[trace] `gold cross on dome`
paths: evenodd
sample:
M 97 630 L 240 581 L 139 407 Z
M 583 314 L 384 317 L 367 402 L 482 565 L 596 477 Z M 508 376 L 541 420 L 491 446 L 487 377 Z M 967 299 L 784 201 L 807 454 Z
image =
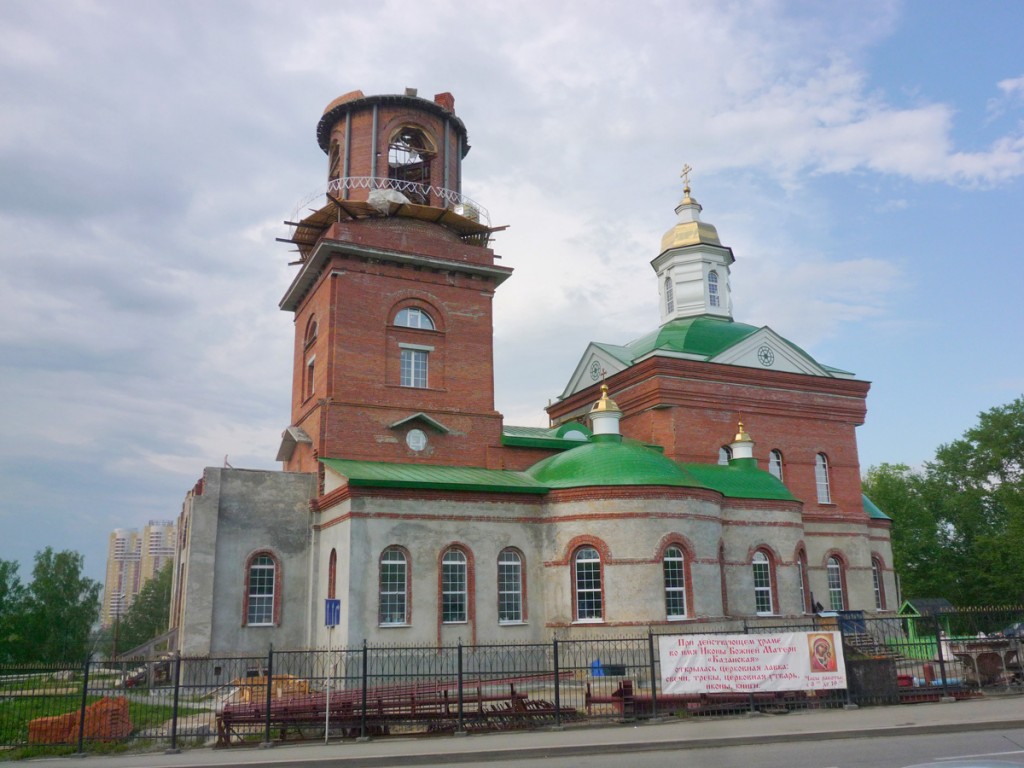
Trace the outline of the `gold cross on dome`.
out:
M 680 176 L 684 182 L 684 186 L 688 188 L 689 186 L 689 174 L 693 171 L 692 167 L 688 164 L 684 164 Z

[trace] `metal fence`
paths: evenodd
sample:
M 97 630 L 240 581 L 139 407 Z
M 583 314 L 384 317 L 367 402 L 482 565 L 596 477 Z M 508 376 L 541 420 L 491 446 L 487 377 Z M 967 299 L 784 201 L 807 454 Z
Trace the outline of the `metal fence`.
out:
M 701 717 L 740 712 L 889 704 L 1022 692 L 1021 637 L 1024 606 L 865 618 L 861 612 L 843 612 L 795 621 L 734 622 L 726 624 L 687 623 L 638 636 L 554 640 L 538 644 L 425 647 L 371 646 L 330 650 L 274 651 L 260 657 L 171 657 L 158 660 L 92 661 L 73 666 L 0 666 L 0 748 L 37 747 L 71 753 L 129 743 L 135 748 L 171 749 L 204 744 L 267 743 L 288 738 L 340 739 L 415 733 L 438 733 L 555 726 L 597 720 L 629 720 L 672 716 Z M 658 645 L 660 635 L 781 633 L 825 629 L 841 632 L 849 687 L 836 691 L 668 694 L 662 690 Z

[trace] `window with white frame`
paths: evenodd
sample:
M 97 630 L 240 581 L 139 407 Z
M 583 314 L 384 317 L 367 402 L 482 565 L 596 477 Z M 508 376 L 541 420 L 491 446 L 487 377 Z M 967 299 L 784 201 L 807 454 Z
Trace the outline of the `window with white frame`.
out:
M 872 557 L 872 567 L 873 589 L 874 593 L 876 610 L 885 610 L 885 605 L 884 591 L 882 577 L 882 564 L 878 557 Z
M 671 279 L 670 277 L 666 277 L 664 281 L 666 312 L 670 313 L 674 311 L 674 291 Z
M 728 465 L 733 455 L 732 450 L 730 446 L 723 446 L 719 448 L 718 463 L 720 465 Z
M 394 321 L 394 325 L 403 327 L 419 329 L 435 330 L 435 325 L 433 320 L 429 314 L 421 308 L 415 307 L 407 307 L 399 311 L 396 316 Z
M 408 566 L 405 552 L 397 547 L 388 547 L 381 555 L 379 567 L 379 622 L 381 626 L 396 625 L 403 625 L 407 623 Z
M 468 600 L 467 557 L 463 551 L 456 549 L 449 549 L 442 558 L 441 578 L 442 594 L 442 623 L 462 623 L 468 620 L 467 612 Z
M 576 551 L 573 560 L 576 603 L 576 620 L 581 622 L 592 621 L 601 621 L 603 617 L 603 600 L 601 576 L 601 561 L 599 552 L 592 546 L 583 546 Z
M 758 615 L 773 615 L 772 579 L 770 558 L 762 551 L 758 551 L 753 554 L 752 562 L 755 602 L 755 610 Z
M 829 472 L 829 466 L 827 457 L 823 452 L 816 455 L 815 470 L 815 474 L 818 502 L 824 504 L 831 503 Z
M 499 623 L 521 623 L 524 617 L 523 606 L 523 574 L 522 559 L 517 551 L 510 549 L 505 549 L 499 554 L 498 563 L 498 613 Z
M 408 347 L 402 347 L 400 351 L 400 385 L 404 387 L 427 388 L 428 384 L 428 364 L 429 350 L 420 348 Z
M 708 273 L 708 284 L 709 306 L 714 307 L 720 306 L 719 283 L 719 278 L 717 272 L 713 270 Z
M 826 568 L 828 589 L 830 608 L 833 611 L 840 611 L 845 610 L 845 602 L 844 597 L 842 564 L 837 557 L 833 556 L 828 559 Z
M 666 614 L 668 620 L 673 620 L 686 618 L 685 559 L 682 548 L 676 545 L 666 548 L 663 559 L 663 568 L 665 591 Z
M 772 449 L 769 454 L 768 472 L 782 482 L 783 479 L 783 457 L 781 452 L 777 449 Z
M 255 556 L 249 561 L 248 574 L 246 620 L 246 626 L 269 626 L 274 624 L 274 607 L 276 579 L 276 561 L 268 554 L 263 553 Z

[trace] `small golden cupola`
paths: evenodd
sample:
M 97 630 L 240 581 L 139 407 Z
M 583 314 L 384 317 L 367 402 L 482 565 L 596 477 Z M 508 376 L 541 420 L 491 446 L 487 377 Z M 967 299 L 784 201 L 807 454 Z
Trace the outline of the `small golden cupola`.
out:
M 609 435 L 620 436 L 619 423 L 622 413 L 618 406 L 608 395 L 608 387 L 605 383 L 601 385 L 601 397 L 594 405 L 588 414 L 591 421 L 592 430 L 594 435 Z
M 739 421 L 737 431 L 730 446 L 732 453 L 732 460 L 753 458 L 753 448 L 754 444 L 751 438 L 744 428 L 743 422 Z

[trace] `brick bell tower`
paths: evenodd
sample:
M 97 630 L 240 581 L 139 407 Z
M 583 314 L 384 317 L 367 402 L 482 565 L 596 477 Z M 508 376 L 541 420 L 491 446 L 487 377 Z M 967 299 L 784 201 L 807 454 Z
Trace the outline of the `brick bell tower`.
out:
M 291 424 L 284 432 L 277 458 L 288 471 L 317 472 L 319 458 L 492 467 L 500 463 L 501 415 L 494 410 L 493 380 L 492 301 L 495 290 L 513 271 L 495 264 L 496 255 L 488 246 L 492 232 L 485 209 L 461 195 L 461 162 L 469 150 L 465 125 L 455 114 L 452 94 L 442 92 L 429 101 L 409 89 L 402 95 L 367 96 L 356 90 L 329 103 L 317 127 L 317 141 L 329 160 L 326 194 L 304 218 L 286 222 L 294 231 L 285 241 L 298 247 L 298 271 L 279 306 L 294 314 L 295 337 Z

